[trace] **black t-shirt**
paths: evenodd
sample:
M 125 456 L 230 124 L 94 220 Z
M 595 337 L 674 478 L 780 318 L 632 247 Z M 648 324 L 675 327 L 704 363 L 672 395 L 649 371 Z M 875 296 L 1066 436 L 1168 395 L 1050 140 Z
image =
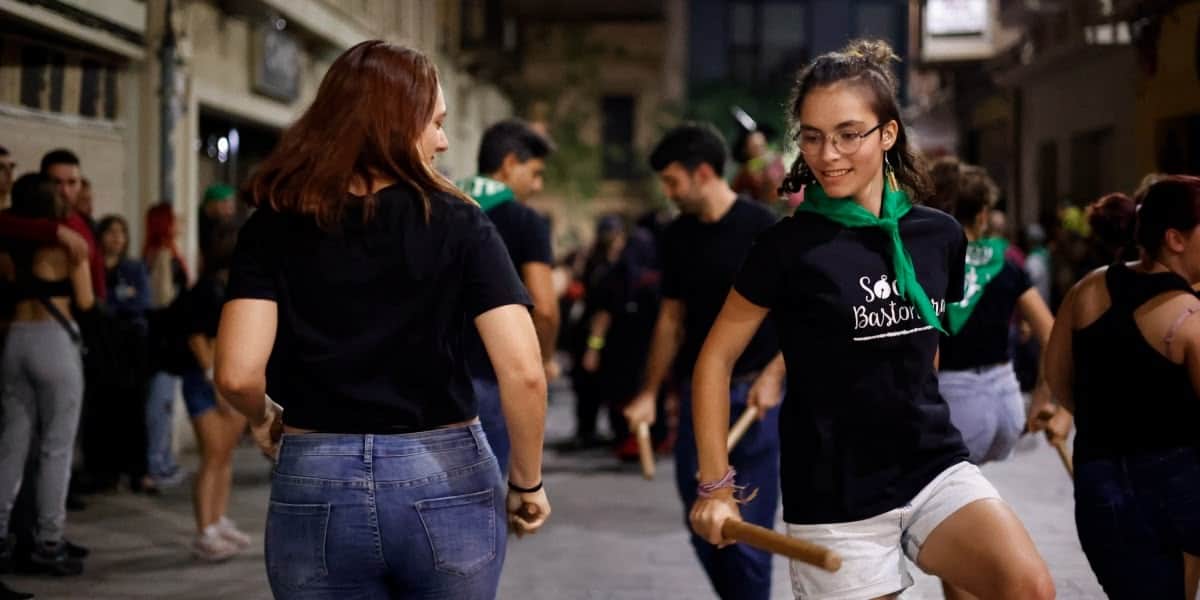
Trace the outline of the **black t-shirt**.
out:
M 727 298 L 742 263 L 758 235 L 776 223 L 776 216 L 757 203 L 740 196 L 724 216 L 714 223 L 705 223 L 692 215 L 682 215 L 669 225 L 663 235 L 661 253 L 663 267 L 661 292 L 664 298 L 680 300 L 685 307 L 684 324 L 684 337 L 675 362 L 675 375 L 684 381 L 689 379 L 703 343 Z M 760 370 L 771 360 L 779 348 L 773 324 L 768 319 L 758 330 L 735 365 L 733 375 L 738 376 Z
M 1009 330 L 1012 317 L 1018 298 L 1033 286 L 1025 270 L 1007 260 L 1001 270 L 986 286 L 974 310 L 959 332 L 952 336 L 942 336 L 940 350 L 940 369 L 945 370 L 962 370 L 1008 362 L 1011 358 L 1009 354 Z
M 187 292 L 188 296 L 185 303 L 187 314 L 187 331 L 188 336 L 198 334 L 210 338 L 216 338 L 223 304 L 226 292 L 226 285 L 222 276 L 214 274 L 206 274 L 199 278 L 193 288 Z
M 845 228 L 816 214 L 802 212 L 777 224 L 759 238 L 737 279 L 736 290 L 752 302 L 772 310 L 787 368 L 787 392 L 780 419 L 782 489 L 785 521 L 798 524 L 835 523 L 864 519 L 904 505 L 943 470 L 967 457 L 960 435 L 950 422 L 948 406 L 939 395 L 933 361 L 940 334 L 923 321 L 914 307 L 895 292 L 889 237 L 880 228 Z M 919 281 L 941 316 L 946 302 L 959 300 L 963 292 L 966 241 L 959 224 L 943 212 L 916 206 L 900 220 L 901 237 L 912 258 Z
M 494 207 L 485 213 L 499 233 L 513 265 L 519 270 L 523 266 L 530 263 L 541 263 L 552 266 L 553 261 L 549 223 L 533 209 L 516 201 L 509 201 Z M 468 331 L 467 357 L 472 377 L 494 381 L 496 377 L 492 365 L 477 331 L 472 326 Z
M 233 261 L 227 297 L 275 300 L 278 305 L 278 331 L 267 371 L 267 393 L 285 408 L 284 422 L 296 427 L 343 433 L 393 433 L 424 430 L 470 419 L 478 413 L 463 350 L 464 334 L 478 315 L 502 305 L 531 304 L 495 228 L 475 205 L 441 192 L 429 193 L 430 211 L 428 224 L 419 198 L 412 190 L 399 184 L 379 191 L 375 217 L 364 225 L 360 212 L 349 210 L 338 233 L 320 230 L 311 218 L 259 208 L 242 229 Z

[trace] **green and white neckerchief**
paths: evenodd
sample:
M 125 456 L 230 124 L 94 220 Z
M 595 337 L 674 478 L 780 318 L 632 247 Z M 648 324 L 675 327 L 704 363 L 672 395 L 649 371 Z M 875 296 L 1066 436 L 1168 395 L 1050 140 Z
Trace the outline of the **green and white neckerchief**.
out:
M 505 183 L 483 176 L 475 176 L 457 182 L 458 187 L 476 201 L 485 213 L 504 203 L 516 199 L 513 192 Z
M 939 331 L 945 333 L 933 304 L 917 279 L 911 257 L 904 245 L 899 232 L 899 220 L 912 209 L 912 205 L 905 191 L 890 186 L 885 179 L 883 196 L 879 218 L 850 198 L 831 199 L 818 183 L 806 185 L 804 202 L 797 208 L 797 212 L 810 212 L 818 214 L 836 223 L 848 228 L 879 227 L 887 233 L 891 242 L 893 268 L 895 272 L 895 280 L 899 294 L 914 306 L 926 324 Z
M 1009 244 L 1002 238 L 990 237 L 969 242 L 966 251 L 966 261 L 964 283 L 964 297 L 960 302 L 947 304 L 947 322 L 950 335 L 955 335 L 959 333 L 975 309 L 987 286 L 1003 268 L 1005 261 L 1005 253 Z

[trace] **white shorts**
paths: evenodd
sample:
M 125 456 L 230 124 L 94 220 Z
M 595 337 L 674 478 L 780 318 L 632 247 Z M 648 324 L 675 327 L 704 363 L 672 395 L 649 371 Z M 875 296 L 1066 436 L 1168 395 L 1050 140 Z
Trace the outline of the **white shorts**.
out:
M 837 572 L 831 573 L 810 564 L 791 561 L 790 570 L 793 593 L 798 600 L 863 600 L 900 592 L 914 584 L 900 552 L 915 563 L 922 546 L 936 527 L 961 508 L 977 500 L 1000 497 L 996 490 L 974 464 L 963 462 L 946 469 L 918 493 L 907 505 L 867 519 L 848 523 L 805 525 L 787 524 L 788 535 L 830 548 L 842 558 L 842 566 Z

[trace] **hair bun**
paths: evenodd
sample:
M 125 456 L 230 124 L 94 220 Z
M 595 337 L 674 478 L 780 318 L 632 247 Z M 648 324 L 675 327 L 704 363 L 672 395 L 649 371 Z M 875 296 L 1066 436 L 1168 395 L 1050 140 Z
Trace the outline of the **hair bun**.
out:
M 842 52 L 849 57 L 865 60 L 880 70 L 890 75 L 892 71 L 892 64 L 901 60 L 888 42 L 880 39 L 858 39 L 850 42 Z

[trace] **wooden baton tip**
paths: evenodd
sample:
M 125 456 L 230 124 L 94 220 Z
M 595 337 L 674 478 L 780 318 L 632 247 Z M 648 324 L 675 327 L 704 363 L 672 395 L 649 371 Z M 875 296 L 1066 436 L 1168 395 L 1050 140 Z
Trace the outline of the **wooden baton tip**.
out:
M 722 534 L 725 538 L 748 544 L 757 548 L 785 556 L 792 559 L 819 567 L 833 573 L 841 568 L 842 559 L 830 549 L 810 542 L 788 536 L 769 529 L 741 521 L 727 520 L 722 527 Z
M 655 473 L 655 461 L 649 427 L 647 423 L 642 422 L 637 424 L 636 433 L 639 455 L 643 477 L 647 480 L 653 480 Z
M 727 451 L 731 451 L 745 434 L 749 428 L 757 418 L 759 414 L 757 407 L 752 406 L 748 406 L 730 430 L 727 440 Z
M 1068 449 L 1064 440 L 1058 440 L 1050 442 L 1057 452 L 1063 464 L 1069 475 L 1073 478 L 1073 457 Z

